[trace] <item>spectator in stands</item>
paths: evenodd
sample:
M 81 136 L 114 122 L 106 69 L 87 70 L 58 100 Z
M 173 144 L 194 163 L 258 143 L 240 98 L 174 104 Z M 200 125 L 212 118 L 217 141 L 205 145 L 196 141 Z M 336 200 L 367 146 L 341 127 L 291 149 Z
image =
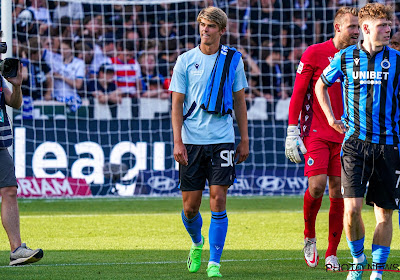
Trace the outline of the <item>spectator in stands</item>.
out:
M 110 34 L 106 34 L 99 43 L 100 44 L 94 44 L 93 49 L 93 58 L 91 64 L 90 64 L 88 69 L 88 73 L 87 73 L 90 78 L 94 78 L 97 74 L 101 65 L 106 64 L 110 64 L 112 63 L 111 58 L 115 56 L 116 55 L 116 51 L 115 40 L 114 40 L 112 35 Z
M 221 44 L 226 45 L 230 45 L 235 46 L 239 45 L 240 41 L 240 34 L 239 27 L 240 25 L 239 20 L 236 20 L 236 14 L 231 11 L 231 15 L 230 13 L 229 16 L 230 19 L 228 23 L 227 30 L 225 36 L 221 37 Z
M 84 61 L 85 65 L 85 77 L 83 81 L 83 84 L 80 90 L 78 90 L 79 95 L 82 96 L 87 97 L 87 95 L 88 83 L 93 80 L 97 78 L 97 73 L 94 75 L 92 75 L 91 70 L 91 66 L 93 62 L 94 56 L 94 51 L 91 43 L 86 43 L 82 41 L 78 41 L 80 42 L 75 43 L 74 52 L 75 50 L 75 57 L 80 59 Z
M 173 69 L 175 65 L 176 64 L 170 64 L 169 67 L 169 74 L 164 80 L 164 89 L 168 89 L 169 89 L 170 83 L 171 85 L 171 80 L 173 73 Z M 168 90 L 168 93 L 170 94 L 172 93 Z
M 242 46 L 242 45 L 238 47 L 238 51 L 242 53 L 242 58 L 245 65 L 245 70 L 247 74 L 247 75 L 260 77 L 261 71 L 257 63 L 251 56 L 246 49 L 247 46 Z
M 16 21 L 16 28 L 18 41 L 21 43 L 25 43 L 26 42 L 33 36 L 37 36 L 39 33 L 39 28 L 38 24 L 35 19 L 34 16 L 33 12 L 31 10 L 25 9 L 19 13 L 18 17 Z
M 318 11 L 321 6 L 320 0 L 309 1 L 299 0 L 293 0 L 293 9 L 298 11 L 302 13 L 302 16 L 306 25 L 311 31 L 312 37 L 308 38 L 307 36 L 306 41 L 310 44 L 315 43 L 317 38 L 319 38 L 321 33 L 321 26 L 320 22 L 323 14 Z
M 169 39 L 170 38 L 174 38 L 177 36 L 176 27 L 172 17 L 170 17 L 166 20 L 161 20 L 159 23 L 159 27 L 157 37 L 160 40 L 165 41 Z
M 54 23 L 51 32 L 51 37 L 52 43 L 51 41 L 52 51 L 55 52 L 59 53 L 60 43 L 63 39 L 71 40 L 75 41 L 75 40 L 79 39 L 79 35 L 77 34 L 77 30 L 72 23 L 70 18 L 66 16 L 64 16 L 58 21 Z
M 172 38 L 168 40 L 164 42 L 163 41 L 162 49 L 160 52 L 158 59 L 158 65 L 160 74 L 166 77 L 169 73 L 168 69 L 170 64 L 174 64 L 176 60 L 180 53 L 180 49 L 179 42 L 176 38 Z
M 261 71 L 262 75 L 261 84 L 261 89 L 264 96 L 267 100 L 272 101 L 281 97 L 282 83 L 282 66 L 281 68 L 282 57 L 281 55 L 282 49 L 279 45 L 275 45 L 271 50 L 266 50 L 263 56 L 264 60 L 261 64 Z
M 395 33 L 392 37 L 390 41 L 390 47 L 399 51 L 400 51 L 400 31 L 399 31 Z
M 140 66 L 135 57 L 135 51 L 134 42 L 130 41 L 125 41 L 127 42 L 120 41 L 117 46 L 117 56 L 111 58 L 117 78 L 117 86 L 123 93 L 136 98 L 140 96 L 141 88 L 140 80 L 141 74 Z
M 254 38 L 257 42 L 258 46 L 262 45 L 262 42 L 267 41 L 278 40 L 279 36 L 280 36 L 283 25 L 282 18 L 288 18 L 284 15 L 288 16 L 286 11 L 282 11 L 281 2 L 282 1 L 270 0 L 255 1 L 257 2 L 251 7 L 250 22 L 251 34 L 260 34 L 255 38 Z
M 240 21 L 239 22 L 239 31 L 241 36 L 250 36 L 250 20 L 251 8 L 250 1 L 248 0 L 238 0 L 234 2 L 233 1 L 229 8 L 229 14 L 230 16 L 235 15 L 232 19 Z
M 37 22 L 38 22 L 39 26 L 39 34 L 43 35 L 44 33 L 45 35 L 48 30 L 49 26 L 51 26 L 52 22 L 50 17 L 50 13 L 46 5 L 46 1 L 44 0 L 31 0 L 31 6 L 28 7 L 28 10 L 32 11 L 34 17 Z
M 302 55 L 307 48 L 308 46 L 305 42 L 301 42 L 301 40 L 297 40 L 296 42 L 295 40 L 295 46 L 291 51 L 287 57 L 283 62 L 284 84 L 289 87 L 293 88 L 296 74 L 299 63 Z
M 62 1 L 58 2 L 56 1 L 57 6 L 55 7 L 53 15 L 53 21 L 55 22 L 59 22 L 61 18 L 65 16 L 71 19 L 73 23 L 79 25 L 84 18 L 84 13 L 82 4 L 78 2 L 72 2 Z
M 23 65 L 22 72 L 23 77 L 22 88 L 22 92 L 24 96 L 28 96 L 35 100 L 42 99 L 47 100 L 51 100 L 52 98 L 53 83 L 51 69 L 42 57 L 44 49 L 40 47 L 40 43 L 37 37 L 32 37 L 28 42 L 26 49 L 26 53 L 28 58 L 20 59 Z
M 54 87 L 53 96 L 57 101 L 65 103 L 69 106 L 69 109 L 73 112 L 77 111 L 81 104 L 81 99 L 77 91 L 81 89 L 85 75 L 85 65 L 84 61 L 78 58 L 74 57 L 73 48 L 73 42 L 70 40 L 62 40 L 60 47 L 61 54 L 54 53 L 49 51 L 44 51 L 44 56 L 45 60 L 51 68 L 53 72 L 54 82 Z
M 296 39 L 301 39 L 309 45 L 313 42 L 313 36 L 315 36 L 311 24 L 307 23 L 306 18 L 304 18 L 301 11 L 295 10 L 293 13 L 292 21 L 282 32 L 281 42 L 283 46 L 290 49 L 294 47 L 294 43 Z
M 169 99 L 171 95 L 170 94 L 168 90 L 164 88 L 164 80 L 162 79 L 158 76 L 155 76 L 150 79 L 149 80 L 147 84 L 147 90 L 142 95 L 142 97 L 153 98 L 165 99 Z
M 25 9 L 25 0 L 13 0 L 13 2 L 12 9 L 13 7 L 12 16 L 13 24 L 16 23 L 17 19 L 18 19 L 18 15 Z
M 83 30 L 82 34 L 80 34 L 81 39 L 85 40 L 85 41 L 93 44 L 99 39 L 102 34 L 101 33 L 101 21 L 96 17 L 91 16 L 93 15 L 89 15 L 84 18 L 83 23 Z
M 247 108 L 249 108 L 251 103 L 252 103 L 252 100 L 257 97 L 264 97 L 264 96 L 259 85 L 259 77 L 253 76 L 249 76 L 248 81 L 248 87 L 245 91 L 246 96 L 246 104 Z
M 89 69 L 90 66 L 93 60 L 94 56 L 93 48 L 91 44 L 90 43 L 86 43 L 82 41 L 80 41 L 76 43 L 74 48 L 75 52 L 75 57 L 80 59 L 83 60 L 86 66 L 86 68 L 85 66 L 87 76 L 90 74 Z
M 141 97 L 161 98 L 162 99 L 169 98 L 169 94 L 166 91 L 164 87 L 164 77 L 158 73 L 156 65 L 157 65 L 156 59 L 156 55 L 151 53 L 143 52 L 138 59 L 141 69 L 141 80 L 142 92 Z
M 117 105 L 121 103 L 122 97 L 122 93 L 120 89 L 118 89 L 116 84 L 114 81 L 114 70 L 113 65 L 109 64 L 104 64 L 100 66 L 98 74 L 96 80 L 93 80 L 88 83 L 88 92 L 92 97 L 97 99 L 100 104 L 106 104 L 110 105 L 110 110 L 113 117 L 115 118 L 117 114 Z
M 179 12 L 177 18 L 178 34 L 185 35 L 180 37 L 180 44 L 187 50 L 194 48 L 196 45 L 198 40 L 197 23 L 192 19 L 196 18 L 196 8 L 193 2 L 185 1 L 186 2 L 179 3 L 177 8 Z M 180 23 L 186 23 L 184 24 L 178 24 Z

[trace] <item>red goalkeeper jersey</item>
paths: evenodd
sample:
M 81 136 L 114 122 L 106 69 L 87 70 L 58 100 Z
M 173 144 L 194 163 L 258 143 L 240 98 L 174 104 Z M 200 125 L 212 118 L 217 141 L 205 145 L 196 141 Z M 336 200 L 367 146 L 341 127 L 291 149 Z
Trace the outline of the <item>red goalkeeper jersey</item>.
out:
M 316 137 L 333 142 L 341 143 L 345 135 L 339 133 L 330 126 L 320 105 L 315 94 L 315 85 L 323 71 L 327 67 L 334 56 L 339 50 L 335 48 L 332 39 L 326 42 L 309 46 L 302 56 L 297 71 L 293 92 L 290 103 L 289 110 L 289 124 L 293 124 L 297 125 L 300 112 L 301 112 L 300 127 L 302 136 L 311 136 Z M 338 79 L 328 90 L 333 111 L 336 119 L 340 119 L 343 113 L 343 109 L 341 84 Z

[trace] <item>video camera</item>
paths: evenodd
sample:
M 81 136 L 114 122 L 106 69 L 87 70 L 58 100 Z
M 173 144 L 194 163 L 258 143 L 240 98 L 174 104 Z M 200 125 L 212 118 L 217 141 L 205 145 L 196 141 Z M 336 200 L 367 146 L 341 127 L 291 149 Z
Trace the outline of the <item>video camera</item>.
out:
M 13 58 L 7 58 L 3 60 L 0 59 L 0 73 L 3 77 L 7 78 L 16 77 L 18 72 L 18 70 L 20 63 L 19 59 Z M 6 42 L 0 42 L 0 53 L 6 53 L 7 51 L 7 46 Z

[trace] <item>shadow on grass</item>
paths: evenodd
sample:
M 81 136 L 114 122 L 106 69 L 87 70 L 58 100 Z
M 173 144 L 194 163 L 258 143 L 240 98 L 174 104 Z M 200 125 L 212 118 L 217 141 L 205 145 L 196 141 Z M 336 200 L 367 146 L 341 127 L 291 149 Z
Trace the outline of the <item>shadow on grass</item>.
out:
M 185 262 L 188 252 L 180 250 L 128 250 L 114 251 L 110 250 L 98 251 L 81 250 L 65 251 L 59 251 L 45 250 L 45 255 L 42 261 L 28 266 L 14 267 L 7 267 L 8 252 L 0 250 L 0 279 L 139 279 L 207 279 L 206 270 L 209 255 L 209 251 L 204 250 L 201 269 L 196 273 L 192 274 L 187 271 Z M 287 250 L 270 250 L 266 251 L 256 250 L 225 250 L 223 256 L 221 271 L 224 279 L 289 279 L 293 280 L 302 279 L 345 279 L 347 274 L 343 272 L 334 273 L 325 271 L 323 258 L 316 269 L 307 268 L 301 251 Z M 400 264 L 400 250 L 393 250 L 389 259 L 388 264 Z M 349 252 L 342 250 L 337 253 L 343 264 L 350 262 Z M 384 279 L 400 279 L 400 273 L 390 272 L 385 272 Z M 364 278 L 368 279 L 371 272 L 366 272 Z M 371 251 L 366 251 L 367 256 L 371 256 Z

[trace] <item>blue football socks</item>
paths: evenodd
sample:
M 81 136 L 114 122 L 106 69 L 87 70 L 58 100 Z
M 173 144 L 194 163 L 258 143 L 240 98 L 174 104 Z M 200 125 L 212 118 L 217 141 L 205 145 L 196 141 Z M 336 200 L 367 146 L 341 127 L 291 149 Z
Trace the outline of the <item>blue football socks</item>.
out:
M 352 241 L 346 238 L 347 240 L 348 246 L 350 249 L 351 254 L 353 257 L 355 263 L 359 263 L 363 262 L 364 258 L 364 241 L 365 237 L 362 238 L 358 240 Z
M 390 252 L 390 247 L 383 246 L 374 244 L 372 244 L 372 257 L 373 263 L 372 265 L 373 269 L 377 269 L 371 273 L 375 274 L 374 278 L 382 278 L 381 275 L 382 275 L 383 271 L 377 271 L 377 270 L 386 268 L 385 267 L 385 266 L 387 260 Z
M 209 231 L 210 254 L 210 258 L 209 263 L 219 264 L 224 245 L 227 232 L 228 224 L 228 218 L 225 210 L 221 212 L 215 212 L 211 211 L 212 216 L 211 217 L 211 221 Z
M 202 219 L 200 212 L 198 212 L 196 216 L 191 219 L 188 219 L 185 215 L 183 210 L 181 214 L 183 223 L 193 242 L 194 243 L 198 243 L 202 242 L 201 230 L 203 222 Z

